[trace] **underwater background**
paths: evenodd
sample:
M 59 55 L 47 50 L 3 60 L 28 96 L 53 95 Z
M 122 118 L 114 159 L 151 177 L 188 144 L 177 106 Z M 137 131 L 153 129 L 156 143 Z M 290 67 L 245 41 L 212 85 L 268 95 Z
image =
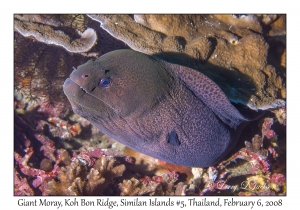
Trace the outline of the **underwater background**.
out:
M 76 15 L 30 15 L 14 14 L 14 195 L 21 195 L 286 195 L 286 14 L 260 15 L 229 14 L 224 15 Z M 243 130 L 238 144 L 224 160 L 217 165 L 205 168 L 192 168 L 169 164 L 134 151 L 103 134 L 85 119 L 74 114 L 69 103 L 62 90 L 62 85 L 73 69 L 89 60 L 117 49 L 131 49 L 198 70 L 218 84 L 230 100 L 252 110 L 264 110 L 264 115 L 252 122 Z

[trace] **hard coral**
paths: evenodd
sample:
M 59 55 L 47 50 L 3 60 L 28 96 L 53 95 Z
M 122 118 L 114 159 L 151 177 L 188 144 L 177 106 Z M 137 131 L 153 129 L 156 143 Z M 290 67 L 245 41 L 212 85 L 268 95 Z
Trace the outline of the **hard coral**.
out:
M 82 34 L 79 30 L 77 33 L 80 37 L 79 39 L 73 39 L 62 31 L 60 30 L 55 30 L 52 26 L 48 25 L 42 24 L 35 22 L 35 18 L 29 18 L 33 15 L 26 16 L 26 15 L 20 16 L 22 15 L 15 15 L 14 24 L 15 29 L 25 37 L 32 36 L 38 41 L 48 44 L 52 44 L 56 45 L 61 46 L 70 52 L 85 52 L 91 49 L 95 45 L 97 38 L 96 32 L 92 28 L 87 28 Z M 60 26 L 64 23 L 60 22 L 54 26 Z M 38 17 L 42 17 L 40 14 Z
M 104 195 L 107 189 L 108 185 L 113 183 L 114 178 L 118 177 L 122 175 L 125 169 L 125 165 L 122 164 L 115 166 L 115 159 L 104 155 L 95 162 L 95 166 L 92 168 L 85 164 L 86 163 L 81 161 L 77 157 L 69 166 L 63 167 L 57 177 L 59 181 L 53 180 L 49 181 L 46 189 L 47 194 L 52 195 Z
M 281 98 L 277 98 L 278 93 L 284 92 L 285 73 L 285 67 L 278 66 L 278 59 L 268 59 L 274 50 L 269 50 L 269 45 L 271 48 L 279 46 L 271 41 L 273 34 L 265 34 L 274 23 L 279 22 L 284 26 L 284 21 L 280 21 L 284 15 L 266 15 L 262 16 L 256 15 L 145 15 L 134 15 L 134 19 L 129 15 L 87 15 L 96 21 L 100 22 L 100 27 L 109 32 L 113 36 L 129 45 L 134 50 L 159 57 L 171 62 L 191 67 L 200 71 L 205 74 L 218 84 L 231 101 L 244 104 L 255 110 L 281 107 L 286 104 Z M 282 26 L 282 34 L 285 34 L 285 30 Z M 278 41 L 282 44 L 282 39 Z M 284 98 L 286 94 L 281 94 Z
M 154 176 L 151 178 L 147 176 L 144 177 L 139 180 L 133 177 L 129 180 L 123 180 L 123 183 L 119 183 L 119 186 L 121 191 L 121 195 L 128 195 L 132 196 L 137 195 L 174 195 L 183 194 L 186 186 L 183 186 L 183 183 L 176 185 L 175 184 L 178 178 L 178 174 L 176 172 L 172 172 L 168 171 L 167 173 L 163 174 L 163 176 Z

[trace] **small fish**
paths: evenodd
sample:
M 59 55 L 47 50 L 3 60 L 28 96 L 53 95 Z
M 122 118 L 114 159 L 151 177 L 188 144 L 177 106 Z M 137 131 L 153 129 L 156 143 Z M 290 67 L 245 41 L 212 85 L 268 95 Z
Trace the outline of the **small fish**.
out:
M 142 53 L 131 50 L 117 50 L 108 53 L 94 60 L 90 60 L 73 71 L 62 87 L 70 102 L 75 113 L 87 119 L 102 132 L 131 148 L 137 151 L 161 160 L 175 164 L 196 167 L 207 167 L 218 163 L 236 144 L 241 129 L 248 120 L 231 104 L 221 89 L 212 81 L 201 73 L 193 69 L 163 61 Z

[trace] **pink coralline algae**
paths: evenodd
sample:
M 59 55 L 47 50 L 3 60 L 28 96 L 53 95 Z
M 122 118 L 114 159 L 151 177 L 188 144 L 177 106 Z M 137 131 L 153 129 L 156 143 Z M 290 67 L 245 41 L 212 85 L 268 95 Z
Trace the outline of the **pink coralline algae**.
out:
M 286 181 L 284 176 L 281 174 L 279 174 L 275 173 L 271 175 L 270 178 L 269 182 L 274 182 L 280 184 L 284 183 Z
M 270 139 L 275 136 L 276 133 L 272 130 L 268 130 L 265 135 L 268 139 Z
M 69 124 L 67 121 L 63 120 L 58 117 L 49 117 L 47 121 L 53 124 L 59 128 L 60 128 L 64 131 L 61 135 L 62 138 L 70 138 L 79 135 L 81 131 L 81 127 L 80 123 L 77 123 L 73 125 Z
M 265 117 L 264 122 L 262 126 L 262 137 L 266 136 L 268 139 L 272 138 L 275 134 L 275 133 L 272 129 L 271 131 L 271 126 L 272 126 L 274 122 L 273 123 L 273 118 L 266 118 Z
M 28 196 L 30 195 L 34 195 L 34 191 L 32 189 L 29 185 L 27 179 L 25 178 L 20 177 L 20 174 L 14 168 L 14 195 L 20 196 L 24 196 L 24 195 Z
M 40 149 L 40 151 L 43 151 L 45 157 L 46 157 L 53 161 L 57 161 L 56 160 L 55 154 L 54 154 L 56 150 L 54 146 L 54 142 L 47 137 L 40 134 L 36 134 L 35 136 L 37 140 L 38 140 L 43 144 Z
M 47 182 L 48 181 L 55 177 L 60 169 L 58 165 L 59 164 L 54 165 L 53 170 L 50 172 L 46 172 L 46 171 L 28 166 L 28 161 L 32 155 L 33 154 L 33 150 L 32 148 L 28 148 L 24 157 L 22 157 L 17 153 L 15 151 L 14 155 L 20 169 L 23 174 L 28 176 L 30 177 L 34 177 L 36 178 L 32 181 L 32 185 L 34 189 L 40 187 L 40 190 L 43 191 L 44 186 Z M 16 189 L 16 184 L 15 186 L 15 194 L 20 194 L 20 190 Z M 26 180 L 22 179 L 22 182 L 26 184 Z M 26 187 L 30 192 L 33 190 Z
M 17 170 L 15 168 L 15 195 L 36 195 L 36 189 L 39 189 L 43 195 L 54 195 L 61 190 L 56 189 L 57 187 L 64 188 L 65 184 L 59 184 L 53 181 L 58 177 L 63 177 L 60 173 L 64 173 L 66 169 L 60 167 L 60 163 L 64 162 L 64 165 L 68 164 L 65 160 L 70 158 L 64 149 L 55 150 L 55 146 L 50 149 L 48 142 L 45 137 L 41 138 L 41 134 L 39 137 L 44 144 L 41 148 L 43 147 L 44 155 L 51 158 L 55 158 L 55 164 L 50 172 L 30 166 L 28 165 L 28 161 L 31 157 L 33 155 L 34 151 L 32 147 L 25 149 L 25 156 L 23 157 L 16 152 L 15 153 L 15 159 L 17 163 L 17 167 L 24 176 L 25 174 L 27 178 L 21 178 Z M 115 167 L 112 166 L 113 162 L 109 162 L 105 165 L 106 160 L 104 154 L 100 148 L 97 148 L 96 150 L 83 152 L 78 154 L 74 153 L 73 157 L 71 158 L 71 163 L 79 165 L 82 168 L 94 166 L 98 159 L 108 172 L 113 168 L 115 169 L 118 176 L 122 175 L 125 168 Z M 70 193 L 66 193 L 65 195 L 77 195 L 76 191 L 71 191 Z M 33 177 L 35 179 L 30 183 L 28 183 L 29 177 Z M 68 177 L 67 177 L 72 185 L 72 180 L 73 181 L 69 175 Z M 92 169 L 89 176 L 91 176 L 94 172 Z M 99 170 L 103 170 L 101 166 Z M 71 186 L 70 184 L 66 189 Z M 74 179 L 77 177 L 75 175 Z M 62 182 L 64 180 L 59 180 Z M 53 183 L 52 185 L 48 183 Z M 91 188 L 92 186 L 88 186 Z
M 15 149 L 14 153 L 15 163 L 15 195 L 28 195 L 39 194 L 45 195 L 44 191 L 45 185 L 51 179 L 56 177 L 60 169 L 60 164 L 64 164 L 68 162 L 68 153 L 64 148 L 56 149 L 54 141 L 47 136 L 43 134 L 44 127 L 40 120 L 38 120 L 30 124 L 30 120 L 32 115 L 38 116 L 39 113 L 23 112 L 20 115 L 16 110 L 15 117 Z M 42 156 L 45 160 L 40 162 L 41 166 L 38 169 L 38 163 L 32 161 Z M 43 166 L 46 162 L 48 163 L 48 167 Z M 45 170 L 40 168 L 48 168 Z
M 222 162 L 219 166 L 221 168 L 225 168 L 228 164 L 237 159 L 243 159 L 249 162 L 252 166 L 249 171 L 250 174 L 254 174 L 260 171 L 263 173 L 267 173 L 269 170 L 269 164 L 267 160 L 266 159 L 268 155 L 268 151 L 262 148 L 262 139 L 259 135 L 255 135 L 252 140 L 252 143 L 251 143 L 247 141 L 245 143 L 246 147 L 241 149 L 237 153 L 233 154 L 230 158 Z
M 106 154 L 99 148 L 97 148 L 91 151 L 84 151 L 78 154 L 74 152 L 71 160 L 74 161 L 76 159 L 77 159 L 85 165 L 90 166 L 90 167 L 94 166 L 96 159 L 98 159 L 104 154 Z

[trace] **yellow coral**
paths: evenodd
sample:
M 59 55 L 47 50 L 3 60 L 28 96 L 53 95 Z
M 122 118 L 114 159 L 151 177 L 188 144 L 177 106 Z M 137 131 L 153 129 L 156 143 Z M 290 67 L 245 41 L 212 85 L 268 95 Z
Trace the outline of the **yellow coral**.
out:
M 131 180 L 123 180 L 123 183 L 119 183 L 119 186 L 121 190 L 121 195 L 123 196 L 130 195 L 128 196 L 133 196 L 138 195 L 138 194 L 140 190 L 140 188 L 136 187 L 139 185 L 140 181 L 134 178 L 129 179 Z

